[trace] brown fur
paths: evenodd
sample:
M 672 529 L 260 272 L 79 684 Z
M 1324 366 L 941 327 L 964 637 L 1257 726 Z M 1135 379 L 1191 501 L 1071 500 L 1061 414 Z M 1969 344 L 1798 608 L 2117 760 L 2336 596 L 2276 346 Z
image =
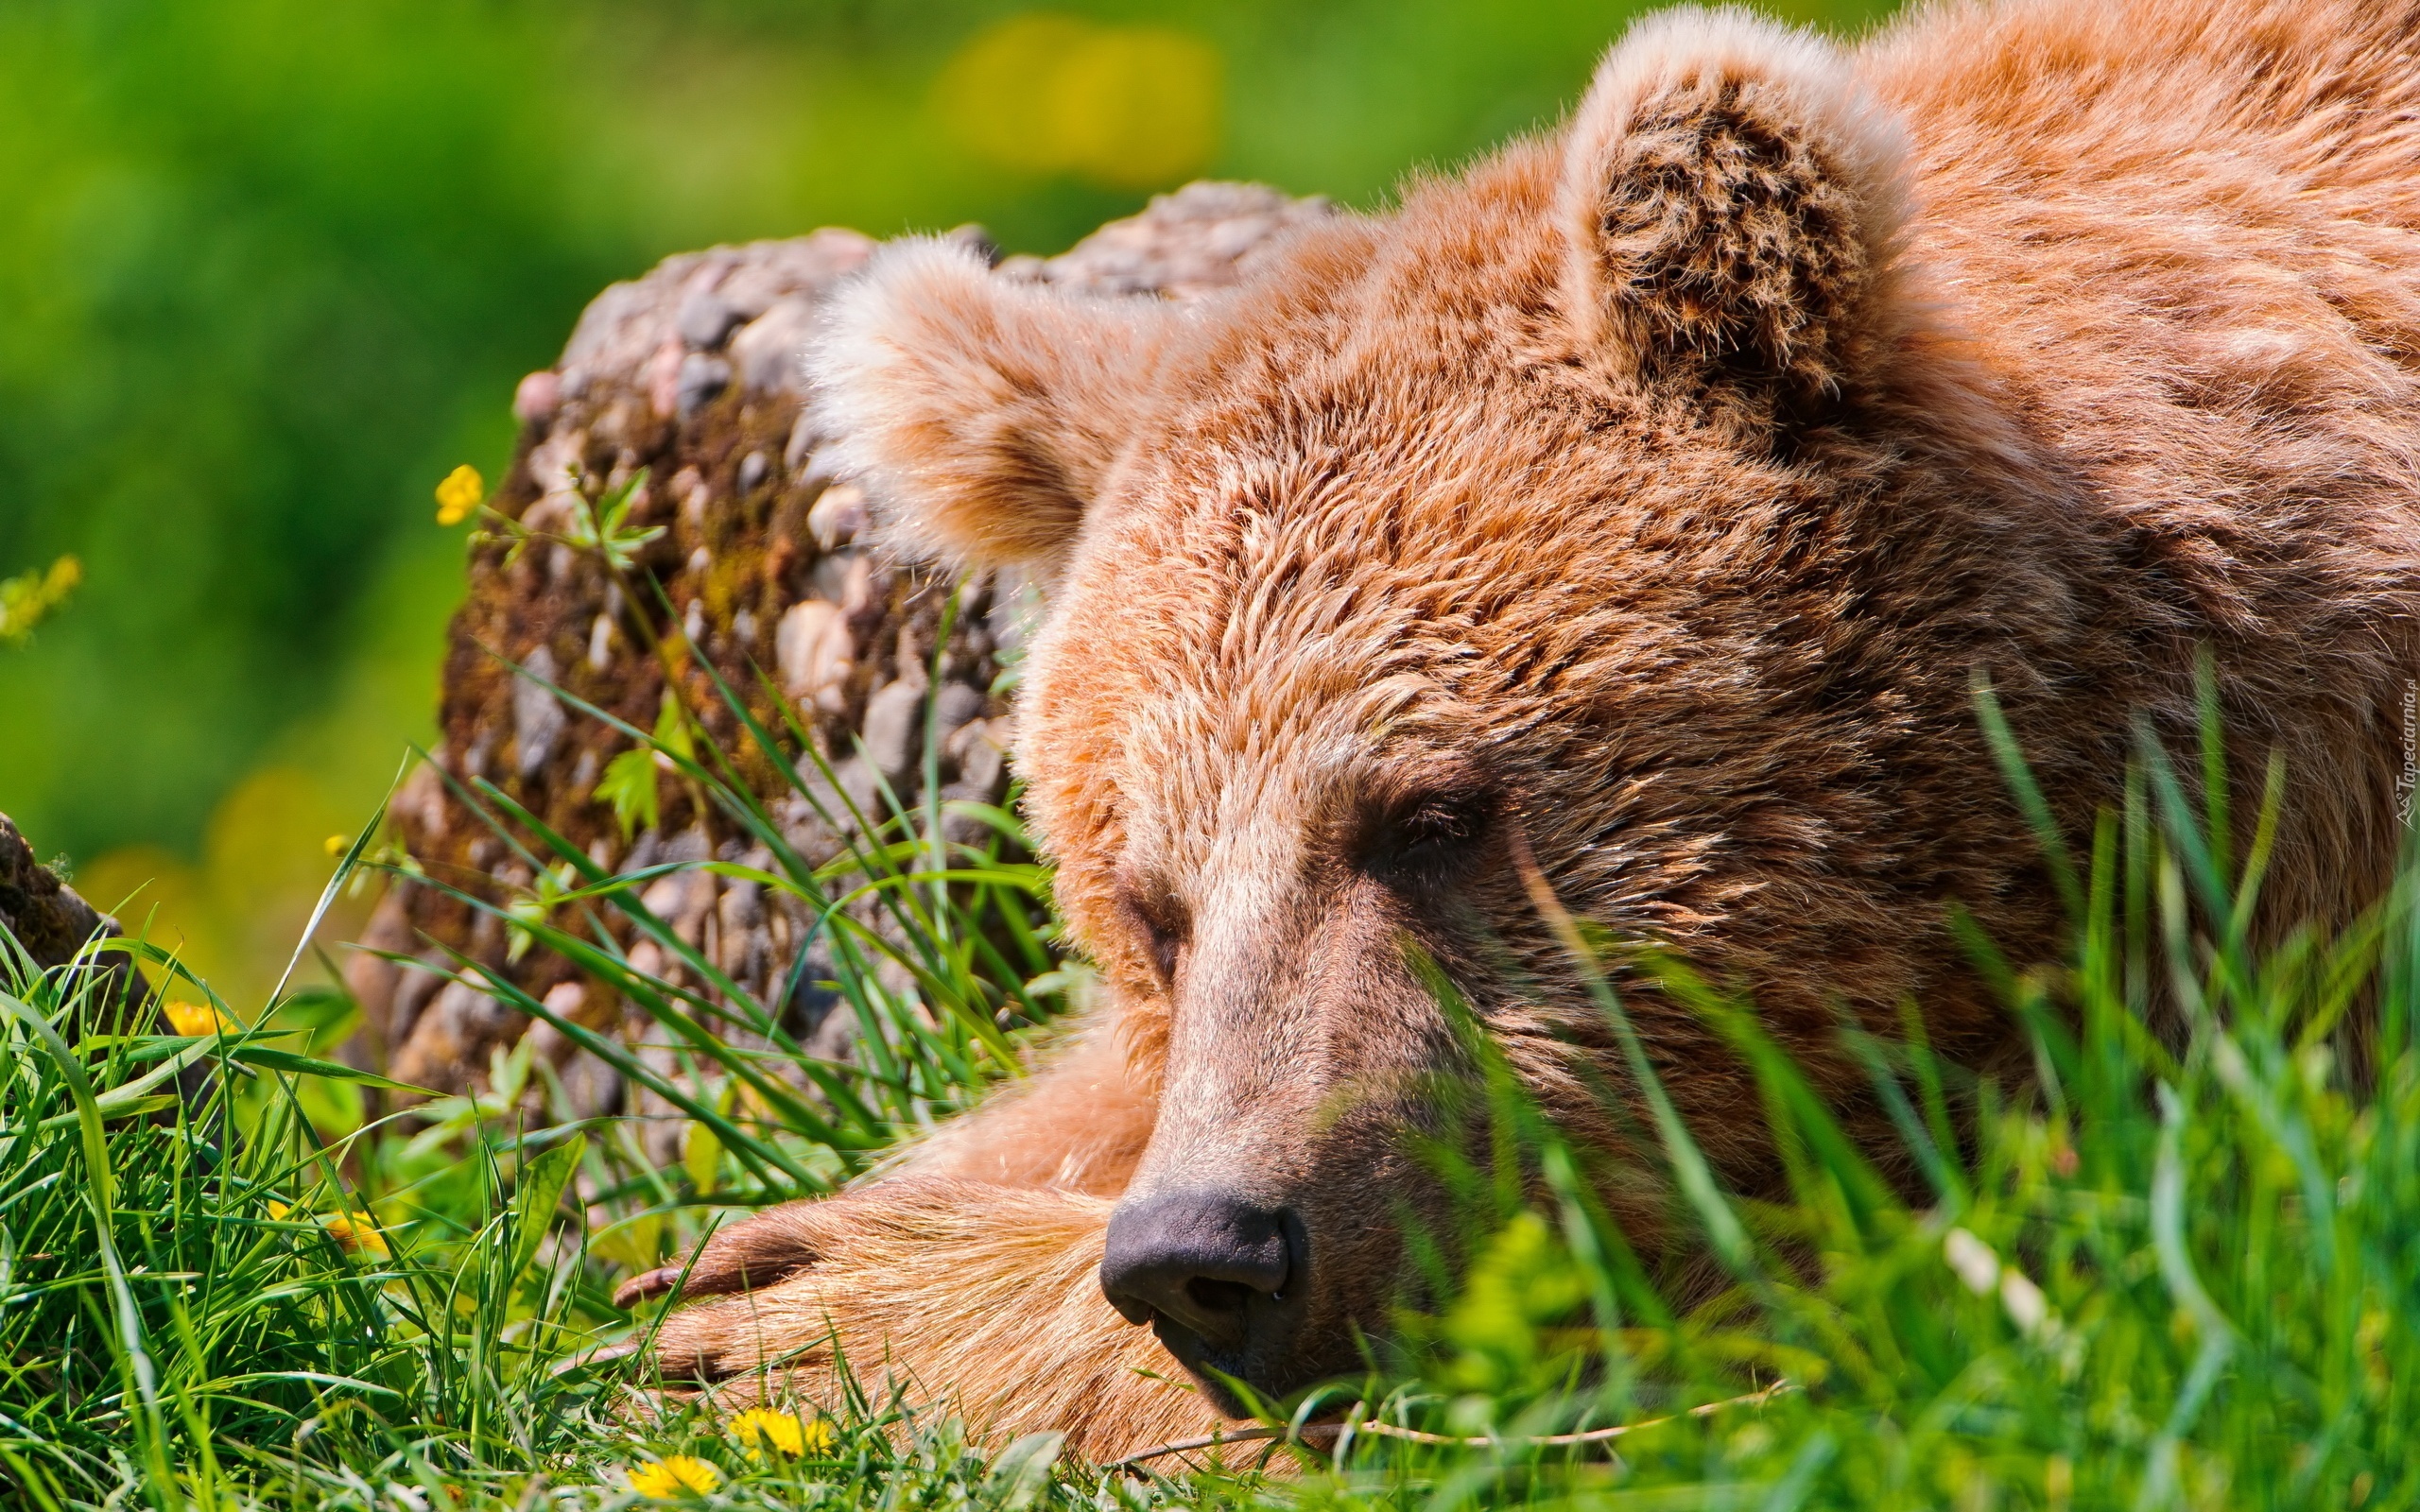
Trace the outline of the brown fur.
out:
M 2208 646 L 2243 771 L 2281 754 L 2293 782 L 2264 899 L 2266 929 L 2344 920 L 2386 882 L 2396 850 L 2397 701 L 2419 667 L 2420 4 L 2403 0 L 2017 0 L 1925 8 L 1850 55 L 1728 11 L 1652 17 L 1615 48 L 1567 129 L 1408 193 L 1394 213 L 1305 230 L 1238 290 L 1197 314 L 1011 289 L 939 245 L 886 254 L 816 355 L 829 411 L 904 541 L 978 563 L 1027 562 L 1056 585 L 1021 709 L 1021 764 L 1072 934 L 1103 968 L 1115 1002 L 1076 1054 L 930 1143 L 892 1179 L 730 1230 L 700 1261 L 712 1289 L 761 1288 L 669 1319 L 666 1361 L 723 1375 L 838 1329 L 853 1353 L 959 1399 L 994 1431 L 1059 1426 L 1097 1455 L 1206 1424 L 1211 1405 L 1133 1372 L 1170 1362 L 1087 1287 L 1113 1199 L 1212 1184 L 1302 1216 L 1310 1272 L 1266 1340 L 1220 1366 L 1276 1388 L 1351 1363 L 1351 1326 L 1380 1321 L 1398 1263 L 1393 1217 L 1435 1207 L 1399 1136 L 1437 1118 L 1418 1089 L 1460 1063 L 1452 1036 L 1403 958 L 1407 935 L 1444 962 L 1545 1102 L 1608 1166 L 1612 1208 L 1652 1248 L 1664 1210 L 1584 1083 L 1623 1080 L 1510 864 L 1524 843 L 1572 908 L 1753 992 L 1766 1024 L 1861 1117 L 1834 1034 L 1840 1005 L 1880 1024 L 1912 997 L 1940 1046 L 1978 1065 L 2006 1054 L 2008 1030 L 1943 927 L 1956 898 L 2020 959 L 2057 951 L 2059 910 L 1992 772 L 1972 714 L 1970 677 L 1988 674 L 2072 833 L 2118 795 L 2135 717 L 2189 741 L 2196 649 Z M 1689 1013 L 1633 983 L 1629 1002 L 1660 1072 L 1730 1180 L 1758 1190 L 1772 1165 L 1742 1075 Z

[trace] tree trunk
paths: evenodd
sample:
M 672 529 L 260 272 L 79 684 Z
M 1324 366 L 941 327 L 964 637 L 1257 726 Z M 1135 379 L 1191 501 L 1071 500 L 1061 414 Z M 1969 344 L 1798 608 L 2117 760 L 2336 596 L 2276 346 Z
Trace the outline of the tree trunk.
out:
M 943 796 L 997 800 L 1007 789 L 1008 708 L 994 683 L 1020 631 L 1021 583 L 981 576 L 956 585 L 886 560 L 856 538 L 865 522 L 862 495 L 829 477 L 822 443 L 804 415 L 798 355 L 822 301 L 875 250 L 863 235 L 831 229 L 802 238 L 674 256 L 639 281 L 609 287 L 584 313 L 557 368 L 525 378 L 514 401 L 525 429 L 493 507 L 529 529 L 561 532 L 573 524 L 572 470 L 609 488 L 646 471 L 630 523 L 664 532 L 638 551 L 624 595 L 596 552 L 535 541 L 516 553 L 499 531 L 473 543 L 467 601 L 453 620 L 441 704 L 441 747 L 397 795 L 393 833 L 429 882 L 396 881 L 378 907 L 362 943 L 444 968 L 458 953 L 510 977 L 570 1020 L 636 1040 L 644 1019 L 561 959 L 536 951 L 510 964 L 503 926 L 432 883 L 497 902 L 532 881 L 525 865 L 453 788 L 484 778 L 604 866 L 624 872 L 666 861 L 752 858 L 675 782 L 662 782 L 660 819 L 626 842 L 596 784 L 630 741 L 511 670 L 514 664 L 643 730 L 655 728 L 667 676 L 648 641 L 677 637 L 690 648 L 678 691 L 811 860 L 841 847 L 733 720 L 698 660 L 710 663 L 769 729 L 781 729 L 784 698 L 861 807 L 870 810 L 877 771 L 907 802 L 917 796 L 925 699 L 939 700 Z M 1252 186 L 1199 183 L 1051 259 L 1011 258 L 997 275 L 1130 297 L 1188 299 L 1233 282 L 1256 248 L 1327 206 Z M 346 974 L 366 1013 L 358 1057 L 401 1081 L 447 1091 L 481 1086 L 493 1053 L 531 1032 L 529 1020 L 476 991 L 363 953 Z M 769 1005 L 790 967 L 797 921 L 701 872 L 653 883 L 648 902 Z M 582 1117 L 618 1109 L 618 1076 L 542 1022 L 534 1032 Z M 849 1014 L 817 1023 L 818 1005 L 796 1004 L 793 1030 L 811 1048 L 840 1055 Z M 953 586 L 959 610 L 947 646 L 933 644 Z

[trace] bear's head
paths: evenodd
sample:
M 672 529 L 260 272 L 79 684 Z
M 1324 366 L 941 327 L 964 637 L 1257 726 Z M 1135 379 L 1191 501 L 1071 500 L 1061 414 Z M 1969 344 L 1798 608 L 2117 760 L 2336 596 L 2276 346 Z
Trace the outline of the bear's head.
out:
M 2040 926 L 1970 719 L 1969 676 L 2014 623 L 2051 622 L 2059 593 L 1992 502 L 2009 488 L 1947 340 L 1926 330 L 1902 256 L 1903 134 L 1827 43 L 1729 12 L 1682 11 L 1643 23 L 1609 54 L 1577 115 L 1553 138 L 1517 144 L 1459 180 L 1414 186 L 1391 215 L 1339 217 L 1296 232 L 1233 290 L 1192 303 L 1084 297 L 994 276 L 968 250 L 933 241 L 893 247 L 841 303 L 810 362 L 826 424 L 906 548 L 961 565 L 1020 568 L 1047 587 L 1018 709 L 1020 767 L 1067 921 L 1112 988 L 1134 1074 L 1159 1089 L 1156 1131 L 1111 1225 L 1104 1287 L 1189 1366 L 1277 1392 L 1357 1363 L 1356 1331 L 1382 1325 L 1399 1278 L 1405 1223 L 1445 1219 L 1407 1133 L 1448 1134 L 1434 1089 L 1466 1072 L 1467 1042 L 1423 972 L 1434 961 L 1555 1118 L 1620 1172 L 1633 1081 L 1536 902 L 1538 885 L 1616 937 L 1653 940 L 1755 1000 L 1772 1035 L 1855 1084 L 1835 1035 L 1843 1012 L 1889 1021 L 1919 993 L 1953 1054 L 1987 1047 L 1996 1031 L 1943 936 L 1941 899 L 1959 894 L 2001 925 Z M 1703 1022 L 1640 980 L 1626 996 L 1651 1058 L 1719 1166 L 1742 1186 L 1767 1185 L 1771 1160 L 1745 1075 Z M 1652 1183 L 1607 1176 L 1607 1201 L 1649 1247 L 1666 1220 Z

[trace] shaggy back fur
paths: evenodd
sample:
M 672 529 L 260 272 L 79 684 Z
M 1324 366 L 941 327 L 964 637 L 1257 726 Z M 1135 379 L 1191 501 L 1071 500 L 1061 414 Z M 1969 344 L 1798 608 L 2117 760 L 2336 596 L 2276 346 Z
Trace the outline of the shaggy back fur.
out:
M 1623 1081 L 1521 883 L 1528 856 L 1572 909 L 1753 993 L 1767 1025 L 1870 1125 L 1834 1035 L 1842 1009 L 1884 1026 L 1913 998 L 1937 1045 L 1980 1067 L 2000 1063 L 2009 1033 L 1943 925 L 1955 899 L 2021 960 L 2057 952 L 2060 914 L 1977 733 L 1971 680 L 1988 676 L 2071 833 L 2118 798 L 2137 720 L 2178 746 L 2192 739 L 2196 655 L 2207 648 L 2247 791 L 2273 753 L 2291 782 L 2264 900 L 2266 928 L 2343 922 L 2386 883 L 2397 850 L 2398 700 L 2420 667 L 2420 6 L 2342 0 L 2014 0 L 1924 8 L 1852 54 L 1730 10 L 1651 17 L 1612 50 L 1571 124 L 1372 215 L 1306 228 L 1235 292 L 1192 313 L 1009 285 L 939 243 L 880 257 L 813 358 L 827 409 L 902 541 L 973 564 L 1024 563 L 1054 584 L 1020 711 L 1022 769 L 1074 936 L 1103 969 L 1114 1002 L 1066 1065 L 925 1150 L 903 1180 L 717 1239 L 705 1290 L 778 1286 L 674 1317 L 666 1348 L 709 1374 L 746 1368 L 766 1317 L 791 1347 L 815 1344 L 809 1314 L 1003 1427 L 1064 1426 L 1096 1453 L 1171 1432 L 1201 1406 L 1127 1376 L 1139 1340 L 1064 1263 L 1011 1260 L 1025 1234 L 1058 1256 L 1096 1254 L 1109 1203 L 1213 1188 L 1293 1215 L 1307 1237 L 1301 1276 L 1226 1355 L 1162 1329 L 1178 1356 L 1279 1390 L 1351 1362 L 1351 1329 L 1381 1324 L 1399 1264 L 1394 1216 L 1434 1207 L 1401 1134 L 1438 1125 L 1419 1089 L 1460 1066 L 1454 1037 L 1404 957 L 1407 939 L 1444 964 L 1547 1105 L 1599 1156 L 1606 1200 L 1651 1249 L 1665 1211 L 1586 1084 Z M 1731 1180 L 1756 1191 L 1772 1166 L 1743 1076 L 1689 1013 L 1632 983 L 1630 1005 L 1676 1099 Z M 1022 1398 L 1016 1383 L 1044 1366 L 1098 1393 Z M 965 1314 L 972 1296 L 1030 1320 L 1025 1334 Z M 880 1254 L 881 1304 L 852 1301 Z

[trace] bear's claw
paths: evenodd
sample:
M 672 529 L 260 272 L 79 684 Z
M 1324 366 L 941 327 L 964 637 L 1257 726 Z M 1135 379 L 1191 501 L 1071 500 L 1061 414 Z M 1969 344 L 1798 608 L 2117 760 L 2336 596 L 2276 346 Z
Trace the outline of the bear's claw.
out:
M 671 1289 L 680 1280 L 681 1267 L 662 1266 L 627 1279 L 616 1287 L 613 1297 L 614 1307 L 627 1310 L 641 1301 L 660 1295 Z
M 659 1266 L 626 1279 L 614 1292 L 614 1306 L 626 1309 L 650 1298 L 677 1291 L 680 1300 L 725 1295 L 773 1285 L 814 1263 L 836 1226 L 845 1223 L 857 1198 L 837 1197 L 787 1204 L 716 1232 L 687 1260 Z

